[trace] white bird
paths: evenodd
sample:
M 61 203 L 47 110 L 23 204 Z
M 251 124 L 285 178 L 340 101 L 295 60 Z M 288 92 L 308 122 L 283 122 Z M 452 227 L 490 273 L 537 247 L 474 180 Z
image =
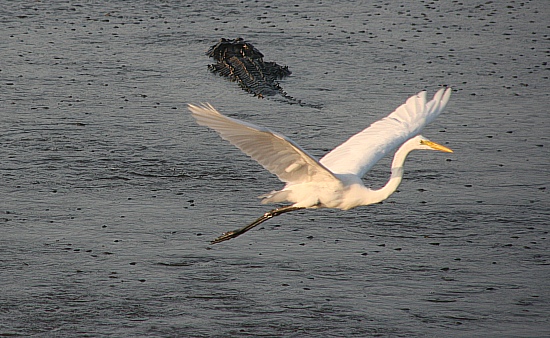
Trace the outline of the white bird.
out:
M 429 140 L 419 134 L 424 127 L 444 111 L 451 93 L 451 88 L 439 90 L 428 103 L 425 90 L 411 97 L 388 116 L 372 124 L 318 160 L 288 138 L 267 128 L 262 127 L 223 115 L 208 103 L 197 106 L 189 104 L 190 111 L 199 124 L 212 128 L 219 133 L 222 138 L 230 142 L 256 161 L 286 184 L 282 190 L 271 192 L 261 196 L 263 204 L 270 203 L 290 202 L 290 205 L 271 210 L 250 224 L 242 228 L 224 233 L 210 243 L 215 244 L 238 236 L 272 217 L 288 212 L 300 209 L 334 208 L 344 210 L 380 202 L 386 199 L 398 188 L 404 174 L 403 165 L 408 154 L 414 150 L 435 150 L 452 153 L 452 150 Z M 391 166 L 391 177 L 385 186 L 376 190 L 367 188 L 363 183 L 362 178 L 380 159 L 401 145 L 394 156 Z

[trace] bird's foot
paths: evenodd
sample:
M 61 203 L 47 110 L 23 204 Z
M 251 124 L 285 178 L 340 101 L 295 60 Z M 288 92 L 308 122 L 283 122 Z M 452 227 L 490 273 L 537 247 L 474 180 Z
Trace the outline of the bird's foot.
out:
M 238 236 L 237 231 L 228 231 L 230 232 L 225 232 L 220 236 L 216 238 L 209 243 L 214 244 L 220 243 L 224 241 L 229 240 Z

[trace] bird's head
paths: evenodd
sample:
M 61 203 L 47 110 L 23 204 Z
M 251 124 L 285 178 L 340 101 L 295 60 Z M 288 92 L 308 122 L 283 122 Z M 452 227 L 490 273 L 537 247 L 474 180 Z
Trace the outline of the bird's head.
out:
M 424 150 L 434 150 L 451 153 L 453 152 L 452 150 L 446 147 L 431 141 L 424 137 L 420 135 L 419 135 L 408 141 L 413 143 L 413 149 Z

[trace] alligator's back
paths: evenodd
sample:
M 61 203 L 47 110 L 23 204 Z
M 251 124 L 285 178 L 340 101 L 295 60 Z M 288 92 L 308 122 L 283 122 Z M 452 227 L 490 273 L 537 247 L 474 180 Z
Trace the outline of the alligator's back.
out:
M 295 104 L 319 109 L 323 106 L 316 104 L 308 104 L 287 94 L 281 87 L 277 81 L 292 74 L 287 66 L 281 66 L 274 62 L 265 62 L 263 59 L 264 55 L 250 43 L 246 42 L 241 37 L 233 40 L 222 38 L 219 42 L 210 48 L 205 54 L 213 58 L 218 62 L 207 66 L 211 71 L 238 83 L 240 87 L 259 98 L 272 97 L 278 94 L 280 98 L 272 98 L 290 104 Z
M 276 80 L 289 76 L 291 73 L 287 66 L 281 66 L 274 62 L 264 62 L 262 53 L 251 44 L 240 38 L 232 40 L 222 38 L 218 43 L 210 48 L 206 54 L 214 59 L 218 62 L 209 66 L 209 69 L 213 72 L 229 78 L 230 80 L 235 81 L 245 90 L 259 97 L 272 96 L 277 94 L 286 95 Z

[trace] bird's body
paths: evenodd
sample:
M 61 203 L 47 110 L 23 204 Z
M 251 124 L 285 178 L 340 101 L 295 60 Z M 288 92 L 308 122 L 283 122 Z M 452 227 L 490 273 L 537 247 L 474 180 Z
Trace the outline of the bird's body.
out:
M 403 164 L 408 154 L 413 150 L 421 149 L 451 152 L 451 150 L 428 140 L 418 133 L 444 110 L 450 96 L 451 89 L 440 89 L 428 103 L 425 91 L 411 97 L 391 114 L 385 118 L 378 121 L 352 137 L 319 160 L 312 156 L 291 140 L 282 135 L 268 129 L 222 115 L 209 104 L 199 106 L 189 105 L 189 109 L 199 124 L 207 126 L 217 131 L 221 137 L 232 143 L 263 166 L 286 184 L 284 188 L 261 196 L 263 204 L 289 202 L 289 206 L 275 209 L 265 214 L 257 220 L 244 228 L 224 234 L 212 243 L 217 243 L 237 236 L 268 219 L 282 213 L 299 209 L 334 208 L 344 210 L 380 202 L 388 198 L 399 187 L 403 174 Z M 391 168 L 391 176 L 387 184 L 380 189 L 374 190 L 367 188 L 363 183 L 362 178 L 369 169 L 384 156 L 401 145 L 395 153 Z

